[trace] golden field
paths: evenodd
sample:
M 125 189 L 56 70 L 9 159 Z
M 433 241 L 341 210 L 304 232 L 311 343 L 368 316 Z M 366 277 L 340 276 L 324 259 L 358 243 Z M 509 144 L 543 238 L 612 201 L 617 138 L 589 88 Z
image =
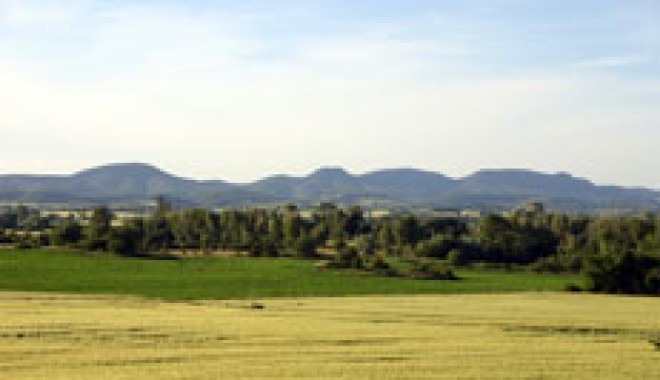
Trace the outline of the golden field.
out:
M 660 379 L 660 353 L 650 341 L 660 337 L 660 298 L 625 297 L 579 294 L 540 293 L 280 299 L 271 300 L 162 302 L 155 300 L 122 297 L 66 295 L 39 293 L 0 292 L 0 379 L 269 379 L 273 378 L 360 379 Z

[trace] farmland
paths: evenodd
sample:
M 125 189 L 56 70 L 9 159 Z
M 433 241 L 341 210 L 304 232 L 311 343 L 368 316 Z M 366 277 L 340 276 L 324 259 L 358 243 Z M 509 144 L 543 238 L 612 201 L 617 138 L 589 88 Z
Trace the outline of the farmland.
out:
M 1 292 L 0 371 L 3 379 L 60 379 L 83 378 L 106 379 L 244 378 L 387 379 L 466 379 L 489 378 L 526 379 L 649 379 L 660 371 L 660 354 L 650 342 L 660 333 L 660 299 L 652 298 L 557 293 L 475 294 L 268 299 L 264 300 L 176 301 L 97 295 L 67 295 L 50 293 Z
M 176 260 L 161 260 L 117 257 L 112 255 L 62 251 L 57 249 L 11 250 L 0 251 L 0 290 L 43 291 L 74 293 L 97 293 L 134 295 L 174 300 L 179 299 L 223 299 L 301 296 L 333 296 L 377 294 L 413 294 L 499 292 L 548 290 L 562 290 L 569 284 L 581 284 L 580 276 L 565 274 L 561 275 L 469 269 L 460 269 L 456 271 L 461 280 L 453 281 L 438 281 L 383 277 L 355 272 L 318 269 L 311 260 L 302 260 L 271 258 L 235 258 L 201 257 Z
M 318 269 L 313 260 L 237 257 L 195 257 L 173 260 L 120 257 L 104 253 L 75 252 L 58 249 L 0 250 L 0 373 L 3 379 L 60 379 L 83 378 L 108 379 L 250 378 L 381 379 L 467 379 L 490 378 L 527 379 L 645 379 L 660 370 L 660 353 L 653 344 L 660 338 L 660 298 L 557 293 L 570 284 L 581 284 L 580 276 L 540 274 L 463 268 L 456 271 L 461 280 L 421 280 L 385 277 L 355 271 Z

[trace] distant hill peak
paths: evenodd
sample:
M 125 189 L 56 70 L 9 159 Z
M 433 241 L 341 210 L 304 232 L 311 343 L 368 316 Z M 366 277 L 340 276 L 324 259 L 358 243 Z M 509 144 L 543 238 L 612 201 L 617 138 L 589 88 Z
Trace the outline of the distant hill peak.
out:
M 605 210 L 615 208 L 630 210 L 660 210 L 660 192 L 646 189 L 634 189 L 612 186 L 598 186 L 589 181 L 564 172 L 550 174 L 526 169 L 485 169 L 463 178 L 452 178 L 436 172 L 411 168 L 384 169 L 354 176 L 343 168 L 334 166 L 322 167 L 308 175 L 299 177 L 283 175 L 270 177 L 248 184 L 233 184 L 222 181 L 201 181 L 179 177 L 146 163 L 131 162 L 104 165 L 81 171 L 69 176 L 28 176 L 12 175 L 0 176 L 0 202 L 69 202 L 83 204 L 135 202 L 152 199 L 159 194 L 180 200 L 182 204 L 209 207 L 237 207 L 257 205 L 271 205 L 292 201 L 310 207 L 321 202 L 331 201 L 343 205 L 356 204 L 397 209 L 420 207 L 450 207 L 455 208 L 506 209 L 532 199 L 542 200 L 551 208 L 578 211 Z
M 313 172 L 309 177 L 322 178 L 340 178 L 351 177 L 353 176 L 344 169 L 345 168 L 339 167 L 322 167 Z
M 74 177 L 81 177 L 97 175 L 106 175 L 135 176 L 135 175 L 142 176 L 160 176 L 175 177 L 151 164 L 137 163 L 119 163 L 103 165 L 80 171 L 74 174 Z

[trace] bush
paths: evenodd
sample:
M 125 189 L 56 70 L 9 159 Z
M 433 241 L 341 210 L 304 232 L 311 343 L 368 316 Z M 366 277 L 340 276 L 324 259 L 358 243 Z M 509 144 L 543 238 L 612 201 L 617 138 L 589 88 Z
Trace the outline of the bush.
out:
M 317 244 L 316 240 L 312 236 L 303 235 L 297 239 L 294 245 L 295 252 L 296 256 L 303 258 L 313 258 L 317 257 L 317 251 L 316 253 Z
M 436 261 L 419 261 L 414 263 L 409 275 L 414 278 L 424 279 L 443 280 L 457 280 L 458 278 L 452 270 L 441 263 Z
M 601 255 L 594 255 L 588 258 L 585 269 L 585 274 L 590 283 L 590 290 L 598 292 L 629 294 L 660 294 L 660 259 L 649 255 L 641 255 L 628 251 L 622 255 L 611 254 Z
M 655 268 L 651 269 L 646 273 L 645 284 L 646 289 L 648 294 L 660 294 L 660 266 Z
M 449 252 L 457 247 L 457 243 L 453 236 L 449 235 L 440 234 L 434 236 L 428 240 L 423 241 L 418 243 L 415 249 L 415 256 L 421 257 L 444 258 L 448 255 Z
M 564 268 L 558 260 L 556 256 L 542 258 L 528 266 L 530 270 L 537 273 L 559 273 L 564 271 Z
M 396 275 L 396 271 L 380 256 L 376 256 L 367 263 L 366 268 L 367 269 L 374 272 L 379 274 L 388 276 L 392 276 Z
M 55 226 L 51 231 L 50 236 L 50 244 L 56 246 L 66 246 L 73 245 L 81 241 L 83 237 L 83 230 L 81 225 L 73 221 L 63 221 Z
M 367 255 L 373 255 L 376 249 L 374 239 L 368 235 L 362 235 L 358 237 L 357 236 L 355 244 L 357 250 L 361 253 Z
M 278 248 L 274 241 L 268 238 L 262 238 L 254 241 L 249 247 L 249 252 L 250 256 L 257 257 L 277 257 L 279 253 Z
M 16 247 L 18 249 L 31 249 L 40 248 L 41 246 L 40 242 L 36 239 L 22 239 L 17 242 Z
M 365 268 L 364 263 L 358 252 L 355 248 L 351 247 L 345 247 L 340 250 L 338 254 L 332 262 L 332 266 L 336 268 L 344 268 L 361 269 Z
M 469 259 L 468 255 L 464 253 L 464 252 L 457 249 L 452 249 L 447 255 L 447 261 L 449 265 L 456 266 L 461 266 L 466 265 L 469 263 Z
M 583 288 L 578 285 L 574 284 L 569 284 L 565 286 L 565 291 L 570 292 L 582 292 Z
M 84 249 L 90 251 L 108 251 L 108 239 L 95 239 L 89 238 L 81 241 L 79 244 L 74 245 L 79 246 Z
M 107 243 L 107 250 L 114 253 L 127 256 L 133 256 L 138 254 L 140 249 L 138 246 L 138 238 L 135 231 L 132 228 L 125 226 L 114 228 L 110 231 Z

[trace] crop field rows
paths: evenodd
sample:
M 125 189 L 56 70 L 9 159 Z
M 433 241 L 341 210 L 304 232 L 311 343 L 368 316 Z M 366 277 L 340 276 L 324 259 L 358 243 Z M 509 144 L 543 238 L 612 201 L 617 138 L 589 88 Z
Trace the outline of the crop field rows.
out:
M 0 371 L 2 379 L 115 379 L 244 378 L 387 379 L 492 378 L 523 379 L 650 379 L 660 372 L 660 353 L 652 343 L 660 333 L 660 299 L 577 294 L 533 293 L 475 295 L 385 296 L 213 301 L 165 301 L 126 297 L 0 292 Z

